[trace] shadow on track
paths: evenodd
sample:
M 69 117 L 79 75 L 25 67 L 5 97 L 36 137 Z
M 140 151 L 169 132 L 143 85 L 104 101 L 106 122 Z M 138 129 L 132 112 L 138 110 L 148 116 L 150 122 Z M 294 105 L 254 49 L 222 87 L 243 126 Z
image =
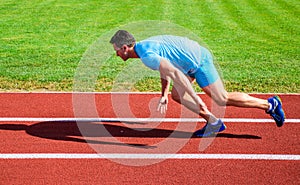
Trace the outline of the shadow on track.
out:
M 123 145 L 135 147 L 152 148 L 155 146 L 150 146 L 146 144 L 138 144 L 117 143 L 86 139 L 84 139 L 83 135 L 79 128 L 79 127 L 89 131 L 84 133 L 84 137 L 93 137 L 97 138 L 106 137 L 118 137 L 141 138 L 165 138 L 169 137 L 180 138 L 197 138 L 199 137 L 193 136 L 191 132 L 187 132 L 155 128 L 151 130 L 147 131 L 141 131 L 129 128 L 124 126 L 109 124 L 110 122 L 104 124 L 92 122 L 85 122 L 63 121 L 51 121 L 47 122 L 41 122 L 30 125 L 22 124 L 0 124 L 0 130 L 7 130 L 18 131 L 23 130 L 29 135 L 41 138 L 47 139 L 67 141 L 76 142 L 96 144 Z M 244 134 L 239 134 L 219 133 L 216 137 L 228 138 L 245 139 L 261 139 L 261 137 L 259 136 Z M 98 131 L 104 128 L 106 129 L 109 135 Z M 131 124 L 130 122 L 125 124 Z

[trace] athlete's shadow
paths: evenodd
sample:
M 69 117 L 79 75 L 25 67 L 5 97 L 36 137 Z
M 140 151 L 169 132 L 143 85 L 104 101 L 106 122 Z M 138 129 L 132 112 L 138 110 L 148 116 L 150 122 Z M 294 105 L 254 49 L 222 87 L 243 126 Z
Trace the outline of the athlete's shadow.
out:
M 156 128 L 146 131 L 141 131 L 136 129 L 132 129 L 125 126 L 116 125 L 107 123 L 103 124 L 99 122 L 98 123 L 90 122 L 59 121 L 51 121 L 47 122 L 42 122 L 30 125 L 20 124 L 0 124 L 0 130 L 14 130 L 16 131 L 23 130 L 29 135 L 41 138 L 66 141 L 86 143 L 97 144 L 122 145 L 130 146 L 135 147 L 152 148 L 155 146 L 150 146 L 146 144 L 138 144 L 140 143 L 133 144 L 129 144 L 118 142 L 112 142 L 102 141 L 90 139 L 91 138 L 96 138 L 113 137 L 146 138 L 169 138 L 167 137 L 176 138 L 196 138 L 192 132 L 186 132 L 174 130 L 162 129 Z M 261 139 L 261 137 L 253 135 L 248 135 L 246 134 L 240 135 L 225 133 L 219 133 L 216 137 L 234 138 L 247 139 Z M 144 123 L 128 122 L 124 124 L 142 124 Z M 142 127 L 139 129 L 143 129 Z
M 104 128 L 114 130 L 115 125 L 108 125 L 104 127 L 104 125 L 100 123 L 97 124 L 89 122 L 62 121 L 50 121 L 48 122 L 41 122 L 34 124 L 30 125 L 22 124 L 0 124 L 0 130 L 8 130 L 19 131 L 23 130 L 29 135 L 41 138 L 55 140 L 67 141 L 83 143 L 115 145 L 124 146 L 138 147 L 145 148 L 154 148 L 154 146 L 150 146 L 145 144 L 134 143 L 126 144 L 128 143 L 115 142 L 96 140 L 84 138 L 85 137 L 110 137 L 113 135 L 109 135 L 108 132 L 100 132 L 105 131 Z M 127 127 L 123 127 L 118 130 L 125 130 Z M 79 129 L 83 129 L 84 134 L 81 133 L 83 132 Z

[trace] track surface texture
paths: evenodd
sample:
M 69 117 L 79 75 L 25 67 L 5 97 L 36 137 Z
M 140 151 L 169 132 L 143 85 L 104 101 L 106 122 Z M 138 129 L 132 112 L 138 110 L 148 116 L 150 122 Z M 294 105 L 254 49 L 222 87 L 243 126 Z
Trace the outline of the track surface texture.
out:
M 299 106 L 300 98 L 299 94 L 280 94 L 285 112 L 287 121 L 283 127 L 278 128 L 269 116 L 261 110 L 227 107 L 223 115 L 227 129 L 215 137 L 205 138 L 194 137 L 191 133 L 205 125 L 204 121 L 194 122 L 178 121 L 178 118 L 196 119 L 197 117 L 170 99 L 167 115 L 162 115 L 154 110 L 160 94 L 128 93 L 76 93 L 0 93 L 1 106 L 0 111 L 0 172 L 0 184 L 274 184 L 300 184 L 300 156 L 299 128 L 300 110 Z M 94 118 L 131 118 L 133 121 L 93 121 Z M 199 94 L 210 108 L 212 102 L 205 94 Z M 108 158 L 102 157 L 84 157 L 87 154 L 107 154 Z M 272 94 L 251 94 L 257 97 L 268 99 Z M 273 159 L 268 156 L 293 156 L 287 159 Z M 124 158 L 124 154 L 135 156 L 143 153 L 143 157 Z M 174 154 L 173 157 L 160 158 L 158 154 Z M 154 121 L 158 118 L 170 118 L 171 121 Z M 149 121 L 140 121 L 134 118 L 149 118 Z M 243 158 L 244 154 L 249 154 L 251 158 Z M 76 121 L 77 118 L 85 118 L 85 121 Z M 33 121 L 29 121 L 25 118 L 37 118 Z M 72 154 L 81 156 L 72 158 Z M 204 157 L 210 153 L 213 157 Z M 236 121 L 242 117 L 244 121 Z M 187 157 L 181 158 L 180 153 Z M 266 158 L 260 157 L 267 154 Z M 57 122 L 54 118 L 60 118 Z

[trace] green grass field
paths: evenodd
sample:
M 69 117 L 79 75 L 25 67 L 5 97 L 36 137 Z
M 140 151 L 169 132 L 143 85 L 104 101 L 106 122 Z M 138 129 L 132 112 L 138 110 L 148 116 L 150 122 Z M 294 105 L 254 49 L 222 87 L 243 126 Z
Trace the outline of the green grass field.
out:
M 29 1 L 21 0 L 0 0 L 0 91 L 72 91 L 74 75 L 79 62 L 89 46 L 105 33 L 120 26 L 136 21 L 153 20 L 170 22 L 184 27 L 199 36 L 212 51 L 220 67 L 227 91 L 259 92 L 295 92 L 300 93 L 300 31 L 299 26 L 300 4 L 299 0 L 224 0 L 220 1 L 212 0 L 195 1 L 191 0 L 183 1 L 159 0 L 149 1 L 145 0 L 133 1 L 106 1 L 92 0 L 88 1 L 76 0 L 61 1 L 53 0 L 33 0 Z M 116 57 L 112 57 L 101 67 L 95 91 L 111 91 L 117 74 L 130 62 L 125 63 Z M 156 77 L 141 78 L 131 91 L 160 91 L 160 80 Z M 110 53 L 114 55 L 112 47 Z

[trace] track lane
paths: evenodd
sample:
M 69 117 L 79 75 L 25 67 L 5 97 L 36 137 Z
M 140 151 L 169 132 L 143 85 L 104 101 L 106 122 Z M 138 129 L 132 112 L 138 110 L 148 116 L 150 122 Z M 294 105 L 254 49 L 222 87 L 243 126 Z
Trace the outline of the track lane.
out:
M 273 160 L 269 161 L 259 160 L 203 160 L 183 159 L 179 160 L 169 159 L 153 165 L 136 167 L 122 165 L 107 159 L 21 159 L 0 159 L 0 181 L 6 184 L 68 184 L 72 183 L 81 184 L 112 184 L 116 183 L 129 184 L 137 183 L 142 184 L 158 183 L 163 184 L 197 184 L 201 183 L 212 184 L 267 184 L 296 184 L 300 181 L 299 166 L 299 161 L 281 161 Z M 205 138 L 191 138 L 178 153 L 230 153 L 243 154 L 247 153 L 288 154 L 300 154 L 300 148 L 297 130 L 299 123 L 290 123 L 281 128 L 277 128 L 274 123 L 226 123 L 228 128 L 224 133 L 220 134 L 206 150 L 199 152 L 199 145 Z M 83 139 L 75 122 L 0 122 L 0 149 L 2 153 L 97 153 Z M 38 93 L 10 94 L 0 94 L 0 100 L 4 103 L 0 110 L 2 117 L 70 117 L 74 116 L 72 108 L 72 95 L 65 93 L 42 94 Z M 136 125 L 125 123 L 101 123 L 121 142 L 127 144 L 135 144 L 128 147 L 152 146 L 166 139 L 171 134 L 179 123 L 168 123 L 140 125 Z M 128 95 L 132 104 L 131 109 L 137 117 L 146 117 L 150 115 L 150 110 L 146 108 L 141 112 L 141 107 L 149 107 L 148 101 L 154 101 L 158 94 L 148 95 L 141 94 L 137 95 Z M 227 107 L 225 117 L 258 118 L 270 118 L 260 110 L 240 109 Z M 98 94 L 96 98 L 98 112 L 101 117 L 111 117 L 116 114 L 110 108 L 111 95 L 107 94 L 102 95 Z M 285 110 L 288 118 L 299 118 L 299 108 L 289 102 L 300 101 L 297 95 L 282 95 L 281 98 L 286 105 Z M 127 145 L 121 146 L 116 143 L 107 142 L 106 137 L 97 134 L 88 139 L 96 139 L 104 142 L 95 144 L 100 146 L 127 147 Z M 180 113 L 178 104 L 168 110 L 167 117 L 177 117 Z M 151 131 L 142 133 L 126 127 L 143 128 L 158 127 Z M 173 138 L 173 142 L 179 141 L 186 136 L 185 132 L 178 130 L 179 137 Z M 90 124 L 91 128 L 100 123 L 85 123 Z M 269 97 L 269 95 L 254 95 L 260 97 Z M 202 127 L 204 123 L 199 123 L 196 128 Z
M 66 160 L 62 159 L 54 160 L 49 160 L 43 159 L 41 160 L 0 160 L 0 170 L 2 183 L 9 184 L 113 184 L 120 183 L 125 185 L 134 184 L 291 184 L 289 185 L 298 184 L 299 180 L 299 162 L 289 161 L 264 161 L 218 160 L 166 160 L 162 162 L 148 166 L 138 167 L 134 167 L 126 166 L 114 163 L 109 160 L 92 160 L 88 159 L 72 160 Z
M 70 93 L 0 93 L 0 98 L 1 106 L 0 113 L 1 117 L 74 117 L 73 103 L 72 100 L 74 94 Z M 122 94 L 100 93 L 92 94 L 94 93 L 76 93 L 77 97 L 82 98 L 83 104 L 85 99 L 93 99 L 96 105 L 99 117 L 116 117 L 116 112 L 120 111 L 121 113 L 123 105 L 127 106 L 125 101 L 129 102 L 131 111 L 135 117 L 149 117 L 152 112 L 156 117 L 161 117 L 161 115 L 155 111 L 149 108 L 150 107 L 155 109 L 156 104 L 160 95 L 158 94 L 152 94 L 128 93 Z M 257 109 L 243 109 L 235 107 L 226 107 L 226 112 L 225 117 L 230 118 L 269 118 L 271 117 L 262 111 Z M 283 102 L 283 105 L 286 113 L 286 117 L 290 119 L 299 118 L 300 107 L 294 102 L 300 102 L 300 95 L 296 94 L 279 94 Z M 181 113 L 181 107 L 173 101 L 170 101 L 169 109 L 165 117 L 178 118 Z M 200 97 L 204 100 L 210 108 L 211 100 L 205 95 L 200 93 Z M 253 96 L 265 99 L 272 96 L 268 94 L 252 94 Z M 113 104 L 119 106 L 112 108 L 112 100 L 117 103 Z M 131 117 L 127 115 L 118 115 L 124 117 Z M 86 114 L 89 114 L 88 109 Z
M 204 143 L 212 138 L 189 138 L 193 132 L 178 130 L 174 131 L 179 124 L 186 124 L 184 123 L 162 123 L 154 129 L 147 131 L 143 131 L 127 128 L 132 125 L 120 123 L 82 123 L 87 128 L 93 130 L 99 130 L 101 125 L 104 125 L 111 135 L 107 136 L 97 132 L 84 138 L 78 127 L 76 122 L 50 122 L 30 123 L 9 122 L 0 124 L 0 148 L 1 153 L 62 153 L 95 152 L 90 146 L 106 145 L 127 148 L 134 148 L 145 147 L 145 152 L 166 139 L 170 139 L 171 143 L 181 142 L 183 140 L 188 140 L 185 146 L 178 152 L 183 153 L 242 153 L 281 154 L 300 154 L 300 146 L 298 136 L 299 123 L 291 123 L 287 126 L 278 129 L 274 124 L 269 123 L 265 124 L 261 123 L 231 123 L 227 124 L 228 129 L 218 135 L 211 145 L 203 151 L 199 151 L 200 142 Z M 198 124 L 197 129 L 203 126 L 203 124 Z M 112 141 L 111 136 L 119 141 Z M 176 136 L 170 137 L 175 131 Z M 87 144 L 85 139 L 89 140 L 90 144 Z M 168 153 L 168 149 L 164 152 Z

